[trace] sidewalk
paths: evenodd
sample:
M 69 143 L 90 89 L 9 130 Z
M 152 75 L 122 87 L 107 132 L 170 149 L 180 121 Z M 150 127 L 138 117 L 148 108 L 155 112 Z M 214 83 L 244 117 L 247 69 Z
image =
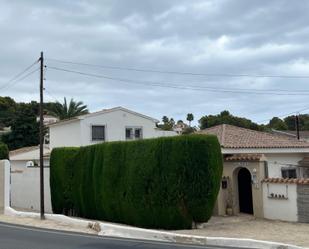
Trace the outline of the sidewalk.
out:
M 252 216 L 241 215 L 243 216 L 221 217 L 212 217 L 210 221 L 206 223 L 200 229 L 169 231 L 179 234 L 199 236 L 210 237 L 242 238 L 270 241 L 300 246 L 309 248 L 309 224 L 284 222 L 278 221 L 272 221 L 255 218 Z M 63 222 L 51 220 L 44 220 L 42 221 L 38 218 L 29 218 L 9 216 L 0 214 L 0 222 L 4 222 L 16 224 L 51 229 L 85 233 L 92 234 L 99 234 L 92 229 L 74 225 Z M 103 230 L 104 233 L 112 231 L 111 237 L 117 235 L 117 230 L 108 228 Z M 106 223 L 104 224 L 120 226 L 123 228 L 132 228 L 138 231 L 138 228 L 112 223 Z M 121 228 L 118 232 L 122 233 Z M 157 230 L 159 234 L 161 232 Z
M 79 226 L 75 226 L 71 224 L 67 224 L 67 223 L 50 220 L 42 220 L 35 218 L 26 218 L 18 217 L 8 216 L 1 214 L 0 215 L 0 222 L 4 222 L 14 224 L 30 226 L 43 228 L 68 231 L 74 232 L 78 232 L 92 234 L 98 234 L 97 232 L 92 229 L 88 228 L 83 228 Z
M 212 217 L 210 221 L 202 226 L 205 226 L 201 229 L 185 230 L 178 230 L 175 232 L 183 234 L 202 236 L 210 236 L 238 238 L 248 238 L 253 239 L 270 241 L 296 245 L 298 246 L 309 247 L 309 224 L 301 223 L 297 223 L 258 219 L 248 215 L 240 215 L 242 216 L 220 217 Z

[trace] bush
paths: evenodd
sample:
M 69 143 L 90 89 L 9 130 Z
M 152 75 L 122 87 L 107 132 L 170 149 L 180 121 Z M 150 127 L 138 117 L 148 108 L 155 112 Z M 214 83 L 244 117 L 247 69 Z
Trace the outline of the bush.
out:
M 7 159 L 9 159 L 9 150 L 7 145 L 0 142 L 0 160 Z
M 222 157 L 219 143 L 215 136 L 195 135 L 152 139 L 127 142 L 114 142 L 82 147 L 78 149 L 61 148 L 53 150 L 51 157 L 51 185 L 52 205 L 54 213 L 64 213 L 69 209 L 73 209 L 81 217 L 124 223 L 141 227 L 151 228 L 178 229 L 191 228 L 193 222 L 206 222 L 211 216 L 219 189 L 222 172 Z
M 57 149 L 57 148 L 52 150 L 50 164 L 53 165 L 50 176 L 51 200 L 53 204 L 53 209 L 54 213 L 60 213 L 69 214 L 69 211 L 73 209 L 72 195 L 73 191 L 72 189 L 73 171 L 73 159 L 79 150 L 78 148 L 65 148 Z

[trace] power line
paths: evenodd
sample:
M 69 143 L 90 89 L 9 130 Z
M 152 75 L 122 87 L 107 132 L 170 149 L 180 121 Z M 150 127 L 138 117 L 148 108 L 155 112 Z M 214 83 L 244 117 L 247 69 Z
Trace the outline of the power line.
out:
M 69 61 L 50 58 L 47 58 L 47 60 L 61 63 L 66 64 L 78 65 L 85 66 L 102 68 L 116 70 L 134 71 L 139 72 L 151 73 L 170 74 L 188 75 L 195 76 L 219 77 L 242 77 L 263 78 L 278 78 L 299 79 L 309 79 L 309 75 L 273 75 L 243 74 L 239 74 L 217 73 L 202 73 L 186 72 L 172 71 L 168 71 L 149 69 L 134 68 L 128 67 L 111 66 L 94 64 L 78 62 Z
M 233 93 L 252 94 L 259 94 L 266 95 L 264 94 L 273 95 L 299 96 L 301 95 L 308 96 L 309 94 L 309 93 L 295 93 L 291 91 L 288 93 L 281 93 L 262 90 L 258 91 L 253 91 L 249 89 L 242 89 L 224 88 L 220 88 L 200 86 L 187 85 L 187 86 L 177 84 L 173 84 L 161 82 L 145 81 L 135 80 L 122 78 L 114 77 L 103 75 L 90 73 L 79 71 L 62 68 L 50 66 L 48 66 L 48 68 L 59 71 L 67 72 L 91 77 L 100 78 L 127 83 L 136 84 L 140 85 L 153 86 L 169 88 L 188 90 L 202 91 L 219 92 Z
M 304 108 L 300 110 L 284 114 L 277 116 L 275 117 L 281 118 L 289 116 L 293 114 L 295 114 L 300 113 L 304 111 L 309 110 L 309 107 L 305 107 L 307 108 Z M 256 123 L 260 123 L 272 120 L 270 119 L 266 119 L 264 120 L 259 121 Z
M 50 98 L 56 101 L 56 102 L 60 102 L 52 93 L 45 88 L 44 90 Z
M 34 70 L 25 75 L 21 78 L 14 80 L 16 81 L 10 82 L 12 83 L 1 88 L 0 89 L 1 90 L 5 91 L 6 90 L 12 86 L 16 85 L 18 83 L 24 79 L 28 77 L 39 70 L 39 68 L 38 68 Z
M 36 60 L 36 61 L 24 69 L 24 70 L 17 74 L 8 81 L 1 86 L 0 89 L 2 89 L 9 85 L 13 82 L 15 81 L 26 72 L 31 68 L 38 63 L 38 60 Z

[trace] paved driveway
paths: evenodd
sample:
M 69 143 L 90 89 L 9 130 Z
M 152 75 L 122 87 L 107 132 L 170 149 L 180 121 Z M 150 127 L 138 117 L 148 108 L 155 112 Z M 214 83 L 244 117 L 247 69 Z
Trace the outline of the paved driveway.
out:
M 271 241 L 292 244 L 300 246 L 309 247 L 309 224 L 275 221 L 254 218 L 253 216 L 241 215 L 242 216 L 220 217 L 212 217 L 210 221 L 204 225 L 202 229 L 186 230 L 177 231 L 178 233 L 199 235 L 206 236 L 214 236 L 238 238 L 249 238 L 254 239 Z

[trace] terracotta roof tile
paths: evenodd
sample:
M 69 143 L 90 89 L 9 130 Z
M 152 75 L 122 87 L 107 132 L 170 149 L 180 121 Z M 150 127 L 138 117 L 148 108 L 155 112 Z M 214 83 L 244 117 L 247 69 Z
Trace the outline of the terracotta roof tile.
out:
M 247 129 L 225 124 L 219 125 L 196 132 L 199 134 L 209 134 L 216 135 L 220 143 L 223 148 L 309 148 L 309 142 L 294 139 L 295 138 L 282 135 L 263 132 Z
M 261 159 L 262 155 L 260 154 L 234 154 L 234 155 L 226 157 L 225 156 L 225 161 L 259 161 Z
M 267 178 L 263 180 L 262 181 L 262 182 L 269 183 L 277 183 L 294 184 L 305 185 L 309 185 L 309 178 L 294 178 L 290 179 L 286 178 Z

